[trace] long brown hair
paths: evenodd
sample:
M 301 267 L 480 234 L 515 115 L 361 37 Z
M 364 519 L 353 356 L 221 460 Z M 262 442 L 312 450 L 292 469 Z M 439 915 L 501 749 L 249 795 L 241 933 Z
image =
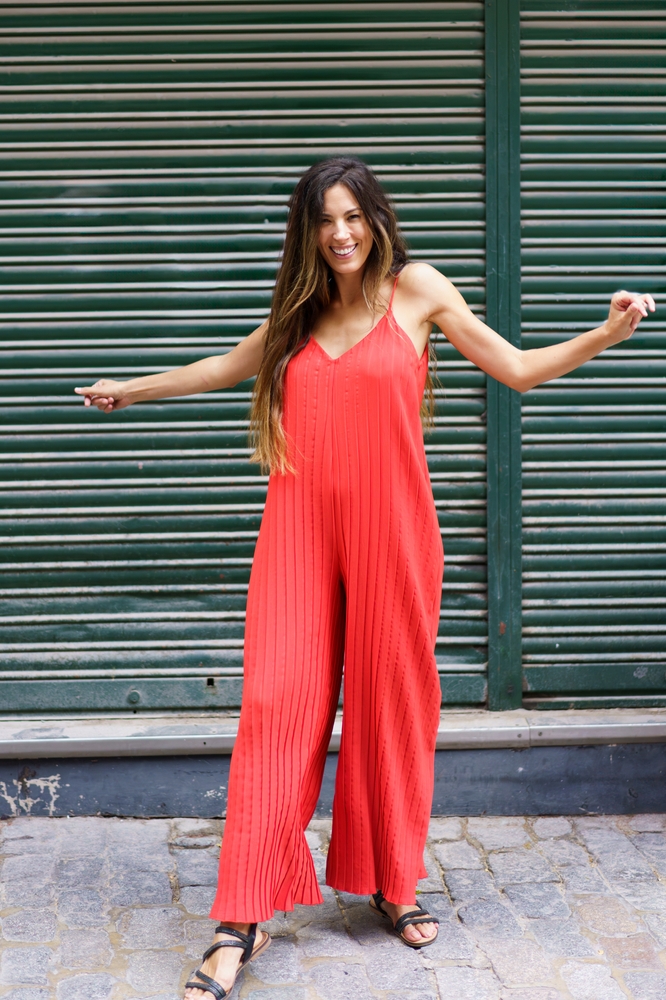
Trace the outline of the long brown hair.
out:
M 335 157 L 315 164 L 299 180 L 290 199 L 287 226 L 281 264 L 278 271 L 264 343 L 263 357 L 254 387 L 250 416 L 250 439 L 255 449 L 250 460 L 259 463 L 265 471 L 293 472 L 282 422 L 285 372 L 290 359 L 304 347 L 319 315 L 330 303 L 333 278 L 332 271 L 319 250 L 319 233 L 323 211 L 325 191 L 341 182 L 351 191 L 363 213 L 373 238 L 373 245 L 366 261 L 363 278 L 363 295 L 370 310 L 376 312 L 379 289 L 389 275 L 397 275 L 408 261 L 408 250 L 389 199 L 372 170 L 362 161 L 352 157 Z M 434 411 L 433 379 L 429 368 L 421 411 L 424 426 L 432 426 Z M 434 350 L 430 347 L 430 360 L 434 359 Z

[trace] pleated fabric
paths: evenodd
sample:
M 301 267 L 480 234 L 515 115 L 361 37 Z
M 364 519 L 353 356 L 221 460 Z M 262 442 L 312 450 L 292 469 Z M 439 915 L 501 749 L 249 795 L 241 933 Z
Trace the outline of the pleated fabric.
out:
M 245 679 L 238 736 L 231 763 L 227 817 L 220 859 L 218 890 L 210 917 L 248 923 L 270 919 L 274 911 L 323 901 L 304 834 L 317 802 L 344 669 L 343 725 L 333 808 L 332 838 L 327 863 L 327 884 L 343 891 L 366 895 L 380 888 L 391 903 L 413 903 L 416 881 L 425 875 L 423 852 L 432 802 L 434 753 L 441 694 L 434 654 L 443 572 L 442 542 L 426 462 L 419 411 L 427 369 L 427 350 L 419 359 L 412 341 L 397 324 L 390 310 L 361 342 L 334 360 L 312 338 L 287 365 L 283 421 L 297 473 L 271 476 L 249 584 L 245 641 Z

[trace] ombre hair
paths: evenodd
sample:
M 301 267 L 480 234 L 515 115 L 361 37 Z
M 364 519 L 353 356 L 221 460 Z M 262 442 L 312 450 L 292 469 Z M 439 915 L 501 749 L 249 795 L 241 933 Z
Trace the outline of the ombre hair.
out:
M 408 250 L 389 199 L 372 170 L 362 161 L 352 157 L 336 157 L 314 164 L 299 180 L 290 199 L 286 233 L 281 263 L 277 275 L 264 343 L 263 357 L 254 387 L 250 415 L 250 439 L 254 449 L 250 460 L 261 464 L 263 471 L 293 472 L 282 422 L 285 375 L 288 363 L 307 343 L 320 313 L 329 305 L 334 277 L 319 248 L 319 236 L 323 213 L 325 192 L 338 183 L 344 184 L 355 198 L 373 238 L 373 245 L 365 264 L 362 285 L 364 298 L 372 313 L 378 312 L 379 290 L 388 276 L 398 274 L 408 261 Z M 421 411 L 424 426 L 432 426 L 434 413 L 433 379 L 429 368 Z M 434 361 L 434 349 L 430 346 L 430 360 Z

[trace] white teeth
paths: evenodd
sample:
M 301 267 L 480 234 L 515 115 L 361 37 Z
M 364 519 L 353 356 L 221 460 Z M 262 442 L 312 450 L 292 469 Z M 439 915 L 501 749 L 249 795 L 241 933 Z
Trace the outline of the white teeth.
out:
M 345 257 L 350 255 L 357 248 L 357 243 L 351 247 L 340 249 L 339 250 L 331 246 L 332 251 L 339 257 Z

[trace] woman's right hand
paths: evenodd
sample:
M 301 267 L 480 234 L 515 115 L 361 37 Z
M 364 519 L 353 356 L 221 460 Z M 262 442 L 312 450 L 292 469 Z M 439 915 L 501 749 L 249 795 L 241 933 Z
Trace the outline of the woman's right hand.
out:
M 75 387 L 74 392 L 84 397 L 84 406 L 95 406 L 101 411 L 107 413 L 121 409 L 130 405 L 132 401 L 127 393 L 126 387 L 127 383 L 119 382 L 109 379 L 100 379 L 94 385 L 87 387 Z

